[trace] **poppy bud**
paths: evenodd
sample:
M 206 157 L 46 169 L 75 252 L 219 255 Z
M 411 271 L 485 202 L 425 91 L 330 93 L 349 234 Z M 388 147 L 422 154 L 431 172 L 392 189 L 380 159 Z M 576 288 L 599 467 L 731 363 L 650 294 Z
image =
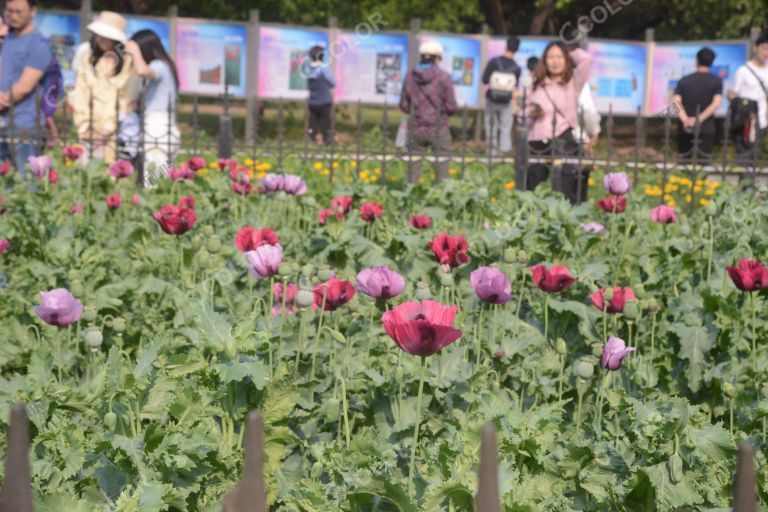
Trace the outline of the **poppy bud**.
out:
M 504 261 L 507 263 L 514 263 L 516 260 L 516 251 L 512 248 L 507 248 L 504 252 Z
M 313 276 L 315 272 L 315 268 L 311 265 L 310 264 L 306 264 L 301 268 L 301 272 L 304 277 L 309 278 Z
M 206 243 L 206 247 L 207 251 L 211 254 L 216 254 L 220 252 L 222 248 L 222 244 L 220 239 L 217 235 L 213 235 L 208 239 Z
M 95 307 L 90 305 L 84 308 L 84 313 L 83 318 L 88 322 L 93 322 L 96 320 L 97 316 L 97 311 Z
M 111 411 L 104 415 L 104 424 L 110 432 L 114 431 L 116 425 L 117 417 L 114 412 Z
M 627 301 L 625 304 L 623 314 L 625 318 L 629 320 L 633 320 L 637 318 L 639 314 L 639 309 L 637 301 Z
M 84 287 L 82 281 L 78 279 L 76 279 L 70 283 L 70 285 L 69 289 L 72 294 L 76 296 L 80 296 L 84 295 Z
M 419 282 L 417 285 L 417 289 L 415 293 L 416 298 L 421 301 L 422 300 L 427 300 L 431 298 L 431 292 L 428 283 L 424 282 Z
M 574 372 L 578 377 L 582 379 L 587 380 L 591 379 L 594 375 L 594 366 L 587 361 L 582 359 L 575 364 L 574 368 Z
M 325 411 L 325 420 L 329 423 L 337 421 L 339 416 L 340 410 L 340 402 L 338 398 L 329 398 L 326 404 Z
M 116 332 L 121 333 L 125 331 L 126 327 L 126 323 L 125 319 L 121 317 L 118 317 L 114 319 L 113 323 L 113 327 Z
M 204 226 L 202 231 L 204 236 L 209 237 L 213 236 L 215 232 L 213 226 L 207 225 L 205 226 Z
M 485 187 L 481 187 L 477 189 L 478 198 L 483 199 L 487 199 L 489 195 L 488 189 Z
M 315 198 L 311 196 L 308 195 L 303 197 L 303 204 L 309 208 L 313 208 L 317 204 Z
M 198 252 L 202 247 L 203 244 L 202 239 L 199 235 L 195 235 L 192 240 L 191 245 L 192 248 L 194 252 Z
M 711 409 L 708 403 L 702 403 L 701 405 L 700 403 L 700 408 L 703 413 L 708 414 L 710 413 Z
M 674 454 L 670 457 L 669 466 L 669 471 L 672 482 L 675 483 L 682 481 L 683 477 L 683 461 L 679 454 Z
M 689 236 L 690 234 L 690 228 L 688 224 L 681 224 L 680 227 L 680 234 L 684 236 Z
M 208 268 L 210 261 L 210 253 L 206 250 L 201 250 L 198 254 L 198 265 L 200 269 L 204 269 Z
M 70 282 L 74 281 L 78 279 L 80 275 L 80 271 L 74 268 L 69 270 L 67 274 L 67 278 Z
M 603 352 L 605 343 L 601 342 L 594 342 L 590 345 L 592 349 L 592 355 L 596 357 L 601 357 Z
M 323 471 L 323 465 L 321 462 L 317 461 L 312 465 L 311 470 L 311 477 L 314 479 L 318 479 L 321 475 Z
M 567 352 L 567 346 L 566 342 L 562 338 L 558 338 L 556 342 L 555 348 L 557 353 L 561 355 L 565 355 Z
M 332 278 L 334 273 L 333 272 L 327 265 L 321 265 L 317 273 L 318 278 L 322 281 L 327 281 Z
M 614 291 L 612 287 L 609 287 L 605 289 L 604 294 L 604 299 L 606 303 L 611 301 L 613 299 L 614 295 Z
M 717 214 L 718 210 L 717 204 L 712 200 L 710 200 L 705 206 L 704 210 L 706 215 L 709 217 L 713 217 Z
M 447 287 L 451 286 L 454 282 L 453 276 L 449 274 L 443 274 L 440 278 L 440 284 L 445 287 Z
M 633 290 L 636 298 L 641 300 L 645 298 L 646 293 L 643 285 L 638 285 L 632 287 Z
M 528 261 L 528 255 L 526 251 L 521 249 L 517 253 L 517 259 L 518 263 L 522 264 L 526 264 Z
M 726 410 L 725 406 L 720 405 L 713 407 L 713 414 L 716 418 L 717 417 L 723 416 L 726 412 Z
M 732 384 L 727 382 L 723 384 L 723 390 L 726 396 L 730 398 L 735 398 L 737 394 L 737 390 L 735 386 Z
M 86 331 L 85 336 L 85 340 L 88 346 L 95 350 L 100 347 L 103 341 L 103 336 L 100 330 L 94 326 L 89 326 Z
M 314 302 L 315 298 L 314 294 L 311 290 L 305 289 L 300 289 L 296 296 L 296 303 L 301 307 L 310 307 Z
M 293 274 L 294 274 L 295 270 L 293 266 L 289 263 L 283 262 L 280 266 L 278 270 L 278 275 L 283 276 L 281 277 L 287 278 Z
M 655 313 L 659 311 L 660 310 L 660 306 L 658 302 L 655 298 L 650 298 L 647 303 L 648 305 L 648 309 L 651 313 Z

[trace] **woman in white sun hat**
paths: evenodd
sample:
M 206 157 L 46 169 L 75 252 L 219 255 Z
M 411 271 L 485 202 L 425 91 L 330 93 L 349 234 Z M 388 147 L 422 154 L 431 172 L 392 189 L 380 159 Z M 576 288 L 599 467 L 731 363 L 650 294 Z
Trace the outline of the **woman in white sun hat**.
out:
M 86 26 L 92 35 L 90 48 L 84 51 L 77 72 L 75 87 L 70 93 L 69 102 L 73 111 L 73 118 L 81 144 L 92 148 L 94 158 L 103 158 L 108 164 L 116 159 L 118 132 L 121 120 L 134 109 L 140 88 L 139 80 L 135 73 L 132 58 L 125 50 L 124 45 L 127 40 L 125 18 L 119 14 L 108 11 L 102 11 L 97 20 Z

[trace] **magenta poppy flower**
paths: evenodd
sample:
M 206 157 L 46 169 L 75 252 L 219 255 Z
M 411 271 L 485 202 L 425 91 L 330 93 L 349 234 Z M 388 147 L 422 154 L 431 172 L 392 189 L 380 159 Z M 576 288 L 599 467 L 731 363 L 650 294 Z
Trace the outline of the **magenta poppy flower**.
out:
M 752 292 L 761 290 L 768 287 L 768 269 L 759 260 L 753 259 L 749 260 L 745 259 L 741 259 L 736 267 L 727 267 L 726 269 L 729 276 L 738 289 L 745 292 Z
M 601 367 L 608 370 L 613 371 L 620 369 L 624 358 L 636 350 L 635 348 L 626 346 L 625 341 L 619 338 L 611 336 L 608 339 L 605 345 L 601 358 Z
M 206 166 L 206 160 L 202 157 L 196 156 L 189 159 L 187 163 L 188 167 L 193 171 L 200 170 Z
M 170 179 L 174 181 L 181 180 L 194 180 L 196 175 L 187 164 L 183 164 L 178 167 L 171 167 L 168 174 Z
M 129 161 L 123 160 L 118 160 L 112 164 L 109 168 L 109 173 L 113 178 L 118 179 L 129 177 L 133 174 L 134 170 L 133 165 Z
M 263 187 L 265 192 L 270 193 L 277 192 L 283 189 L 284 179 L 282 175 L 272 173 L 268 173 L 259 181 Z
M 606 288 L 601 289 L 590 296 L 592 303 L 598 310 L 603 311 L 604 307 L 607 313 L 616 314 L 623 313 L 626 302 L 635 301 L 636 297 L 631 287 L 616 287 L 612 289 L 613 296 L 606 307 L 605 298 Z
M 549 293 L 558 293 L 563 291 L 572 285 L 577 279 L 572 277 L 568 268 L 556 265 L 548 269 L 543 265 L 539 265 L 530 267 L 535 285 L 542 290 Z
M 255 279 L 259 280 L 271 277 L 277 274 L 283 257 L 282 248 L 278 245 L 262 245 L 251 251 L 248 251 L 245 255 L 249 264 L 249 272 Z
M 668 224 L 676 222 L 677 220 L 676 212 L 674 207 L 666 205 L 660 205 L 653 209 L 651 213 L 651 217 L 653 221 L 659 223 Z
M 46 292 L 41 292 L 41 304 L 34 308 L 36 313 L 42 320 L 50 325 L 62 327 L 75 323 L 79 320 L 83 312 L 83 306 L 80 300 L 76 299 L 67 289 L 59 288 Z
M 6 160 L 0 163 L 0 176 L 5 176 L 9 174 L 11 169 L 11 165 L 9 160 Z
M 356 280 L 357 286 L 357 290 L 375 299 L 387 299 L 395 297 L 401 294 L 405 289 L 405 279 L 399 274 L 391 270 L 387 265 L 362 270 L 357 276 Z
M 410 220 L 410 225 L 416 229 L 426 229 L 431 226 L 432 220 L 428 215 L 423 214 L 421 215 L 413 215 Z
M 122 199 L 120 194 L 112 194 L 106 198 L 106 203 L 107 207 L 110 211 L 114 211 L 120 208 L 122 204 Z
M 78 214 L 82 214 L 84 211 L 84 207 L 82 203 L 77 203 L 71 207 L 69 211 L 71 212 L 69 213 L 73 215 Z
M 367 222 L 372 222 L 381 217 L 383 213 L 383 209 L 382 205 L 374 202 L 367 203 L 363 203 L 359 209 L 361 219 Z
M 605 226 L 599 223 L 592 222 L 590 223 L 584 223 L 580 224 L 581 229 L 587 233 L 591 233 L 600 234 L 605 232 L 606 230 Z
M 386 333 L 401 349 L 410 354 L 425 357 L 435 354 L 461 337 L 464 333 L 452 326 L 459 308 L 455 306 L 447 307 L 435 301 L 426 300 L 422 302 L 406 302 L 385 313 L 382 317 L 382 322 Z
M 11 246 L 10 242 L 6 239 L 0 239 L 0 255 L 1 255 L 7 251 Z
M 492 304 L 504 304 L 512 299 L 511 290 L 511 286 L 505 274 L 497 268 L 487 266 L 485 267 L 479 267 L 470 274 L 470 282 L 477 296 L 483 301 Z
M 305 181 L 298 176 L 288 174 L 290 175 L 284 175 L 283 182 L 283 189 L 286 193 L 291 195 L 298 196 L 304 195 L 307 191 L 307 186 Z
M 293 315 L 295 311 L 295 299 L 299 289 L 298 285 L 294 283 L 290 283 L 284 287 L 282 283 L 275 283 L 273 287 L 273 300 L 275 305 L 272 310 L 272 317 L 279 315 L 283 306 L 283 301 L 285 301 L 285 314 Z

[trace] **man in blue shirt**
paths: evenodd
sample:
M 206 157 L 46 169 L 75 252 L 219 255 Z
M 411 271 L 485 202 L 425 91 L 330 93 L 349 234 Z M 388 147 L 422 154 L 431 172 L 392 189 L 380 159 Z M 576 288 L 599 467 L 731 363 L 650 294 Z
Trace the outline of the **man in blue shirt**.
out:
M 8 0 L 6 4 L 5 17 L 9 32 L 0 52 L 0 116 L 2 116 L 3 128 L 0 134 L 0 161 L 10 159 L 20 174 L 24 176 L 27 159 L 40 151 L 45 130 L 45 114 L 37 109 L 37 91 L 52 60 L 52 54 L 48 42 L 32 21 L 36 13 L 36 0 Z M 43 90 L 39 96 L 42 101 Z

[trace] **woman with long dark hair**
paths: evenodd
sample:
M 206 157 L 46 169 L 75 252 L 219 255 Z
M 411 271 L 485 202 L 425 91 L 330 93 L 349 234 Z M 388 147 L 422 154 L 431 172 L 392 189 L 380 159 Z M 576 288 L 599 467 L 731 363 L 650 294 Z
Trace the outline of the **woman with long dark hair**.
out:
M 121 121 L 132 109 L 138 93 L 138 82 L 133 70 L 132 56 L 123 54 L 122 46 L 128 38 L 125 33 L 126 21 L 120 14 L 104 11 L 88 28 L 92 35 L 89 49 L 84 49 L 77 72 L 75 85 L 69 96 L 69 102 L 73 111 L 73 120 L 77 128 L 80 141 L 83 145 L 90 146 L 93 156 L 111 162 L 115 160 L 117 149 L 117 134 Z
M 561 41 L 554 41 L 547 46 L 542 57 L 533 71 L 533 84 L 526 92 L 526 104 L 522 114 L 529 127 L 528 141 L 533 152 L 545 154 L 551 150 L 561 156 L 574 155 L 578 153 L 580 147 L 572 132 L 578 127 L 578 102 L 580 93 L 588 79 L 592 58 L 585 50 L 578 48 L 570 50 Z M 587 177 L 571 164 L 564 164 L 554 188 L 563 192 L 572 203 L 579 203 L 585 199 Z M 532 190 L 540 183 L 548 179 L 549 169 L 546 164 L 533 164 L 528 167 L 525 186 L 525 190 Z M 578 180 L 583 181 L 580 187 Z
M 126 45 L 126 50 L 132 57 L 134 68 L 138 76 L 144 79 L 145 95 L 143 104 L 144 134 L 145 186 L 166 174 L 168 166 L 173 165 L 180 141 L 180 134 L 176 124 L 176 104 L 179 85 L 178 72 L 175 64 L 168 54 L 157 34 L 150 30 L 140 30 L 133 35 Z

